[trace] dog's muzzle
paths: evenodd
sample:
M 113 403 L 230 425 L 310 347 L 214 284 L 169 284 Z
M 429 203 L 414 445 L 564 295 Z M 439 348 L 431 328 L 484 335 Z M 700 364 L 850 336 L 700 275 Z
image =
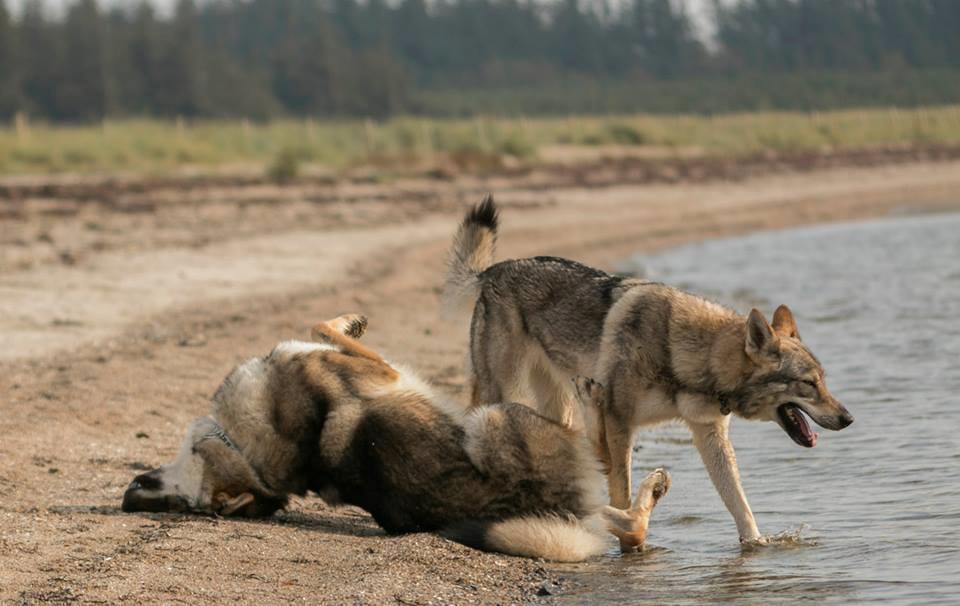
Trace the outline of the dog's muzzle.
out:
M 125 491 L 121 506 L 122 511 L 127 512 L 184 512 L 189 510 L 189 504 L 186 499 L 178 495 L 158 494 L 157 490 L 163 486 L 147 473 L 134 479 Z

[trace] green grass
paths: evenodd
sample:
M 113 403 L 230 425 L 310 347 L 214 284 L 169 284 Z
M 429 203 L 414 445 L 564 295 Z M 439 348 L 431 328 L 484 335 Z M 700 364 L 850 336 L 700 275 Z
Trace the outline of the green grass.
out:
M 768 151 L 795 152 L 869 148 L 893 145 L 960 145 L 960 105 L 907 110 L 887 109 L 848 110 L 816 113 L 775 112 L 735 114 L 717 116 L 671 115 L 572 116 L 565 118 L 494 118 L 442 119 L 396 118 L 383 123 L 353 120 L 322 121 L 288 120 L 264 124 L 218 121 L 192 123 L 151 120 L 110 121 L 98 126 L 54 126 L 39 124 L 0 128 L 0 174 L 101 173 L 167 174 L 184 169 L 212 170 L 225 167 L 248 167 L 281 180 L 295 176 L 302 168 L 321 167 L 334 172 L 359 166 L 401 169 L 449 160 L 465 167 L 490 167 L 509 157 L 521 162 L 536 163 L 546 145 L 647 147 L 653 155 L 692 151 L 709 155 L 735 157 Z

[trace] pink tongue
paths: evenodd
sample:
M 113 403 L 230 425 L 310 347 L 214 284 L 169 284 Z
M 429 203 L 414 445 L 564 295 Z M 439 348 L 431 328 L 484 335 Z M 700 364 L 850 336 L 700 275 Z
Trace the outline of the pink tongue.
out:
M 808 423 L 803 415 L 799 410 L 795 410 L 794 415 L 801 432 L 808 440 L 811 446 L 815 446 L 817 442 L 818 436 L 817 432 L 812 432 Z

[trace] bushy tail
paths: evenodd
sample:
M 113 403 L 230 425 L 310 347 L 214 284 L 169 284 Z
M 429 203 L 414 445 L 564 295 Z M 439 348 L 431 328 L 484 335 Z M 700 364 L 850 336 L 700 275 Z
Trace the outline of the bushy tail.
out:
M 539 558 L 561 562 L 578 562 L 607 551 L 606 533 L 600 519 L 590 518 L 584 520 L 554 515 L 543 515 L 512 518 L 497 522 L 477 522 L 461 524 L 442 533 L 446 537 L 474 548 L 524 557 Z
M 455 235 L 448 260 L 448 270 L 443 297 L 445 314 L 451 316 L 470 305 L 477 299 L 480 283 L 477 276 L 493 264 L 499 217 L 492 195 L 487 195 L 481 203 L 475 206 L 466 214 Z

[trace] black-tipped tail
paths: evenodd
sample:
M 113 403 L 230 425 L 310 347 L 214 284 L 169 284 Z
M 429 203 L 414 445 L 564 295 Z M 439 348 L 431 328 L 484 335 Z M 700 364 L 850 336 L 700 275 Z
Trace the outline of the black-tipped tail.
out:
M 483 200 L 469 211 L 465 217 L 463 222 L 464 226 L 473 225 L 486 228 L 493 232 L 497 231 L 499 224 L 499 211 L 496 205 L 492 194 L 487 194 Z
M 480 284 L 479 275 L 494 263 L 494 255 L 499 221 L 498 210 L 491 194 L 487 195 L 481 202 L 469 210 L 458 228 L 449 254 L 448 271 L 444 292 L 444 312 L 447 317 L 455 317 L 454 313 L 473 305 L 479 295 Z

